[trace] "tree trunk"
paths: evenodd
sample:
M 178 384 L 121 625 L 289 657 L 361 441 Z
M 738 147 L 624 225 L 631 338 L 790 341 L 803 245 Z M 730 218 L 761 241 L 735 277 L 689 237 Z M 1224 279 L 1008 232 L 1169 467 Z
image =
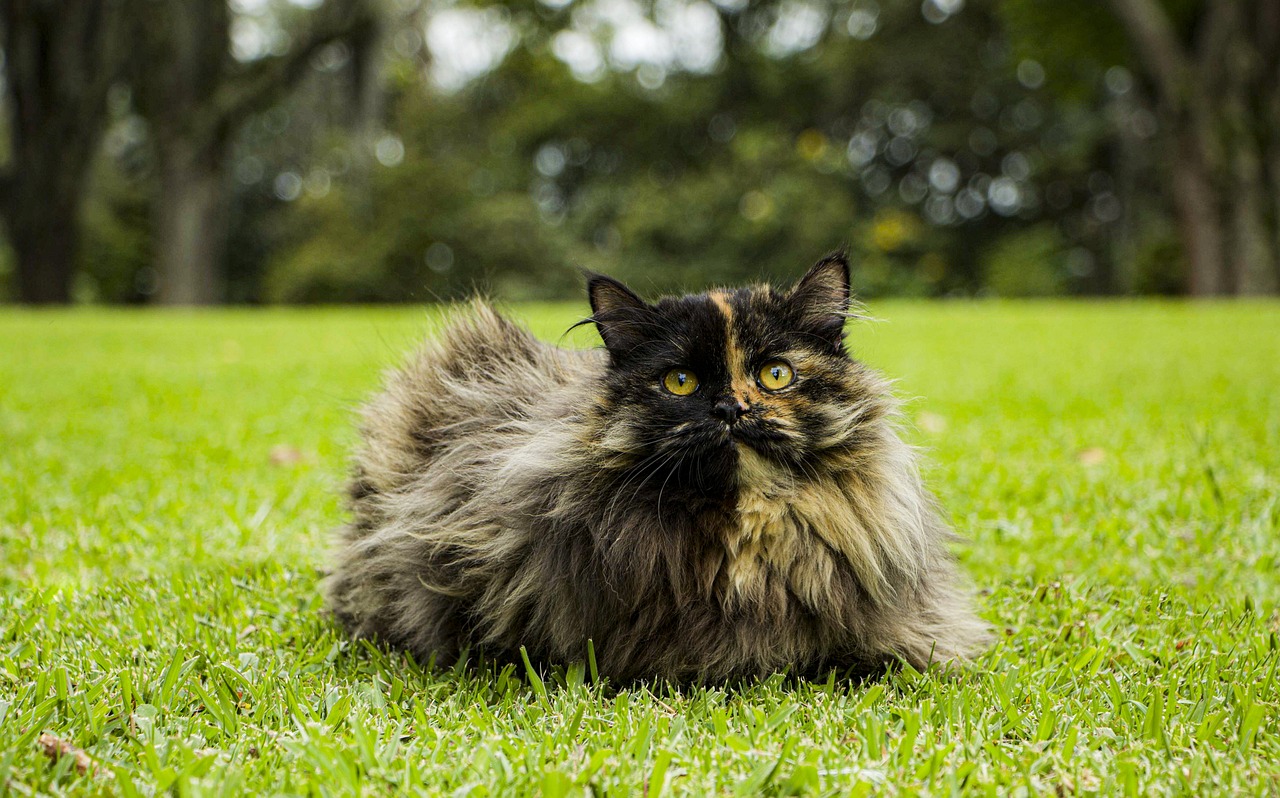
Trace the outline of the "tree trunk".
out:
M 155 247 L 159 278 L 157 298 L 160 303 L 170 305 L 208 305 L 222 301 L 227 219 L 226 160 L 221 150 L 194 152 L 179 141 L 159 145 L 161 189 L 157 198 Z
M 1224 247 L 1224 238 L 1212 180 L 1193 136 L 1189 133 L 1176 131 L 1170 135 L 1177 136 L 1176 155 L 1172 162 L 1173 180 L 1173 200 L 1188 267 L 1187 281 L 1188 291 L 1193 296 L 1215 296 L 1226 290 L 1222 266 Z
M 1108 0 L 1112 10 L 1125 29 L 1154 88 L 1166 122 L 1173 200 L 1188 266 L 1187 289 L 1192 296 L 1223 295 L 1241 287 L 1240 270 L 1245 269 L 1252 277 L 1260 199 L 1240 198 L 1242 168 L 1248 164 L 1235 149 L 1241 140 L 1223 127 L 1247 131 L 1252 123 L 1246 101 L 1245 84 L 1254 55 L 1251 44 L 1242 38 L 1246 27 L 1236 0 L 1218 0 L 1205 4 L 1194 35 L 1195 48 L 1186 48 L 1164 6 L 1157 0 Z M 1259 169 L 1242 169 L 1256 177 Z
M 230 188 L 228 179 L 229 142 L 248 115 L 279 99 L 311 71 L 312 56 L 330 42 L 359 34 L 373 24 L 372 8 L 363 0 L 332 0 L 311 13 L 307 30 L 294 38 L 289 52 L 239 65 L 230 55 L 232 13 L 224 0 L 191 3 L 183 0 L 156 0 L 136 5 L 146 12 L 133 16 L 131 73 L 134 99 L 141 114 L 149 122 L 156 144 L 160 189 L 155 211 L 155 255 L 159 276 L 158 301 L 164 304 L 211 304 L 224 298 L 224 257 L 228 232 Z
M 1270 249 L 1269 273 L 1264 276 L 1273 292 L 1280 289 L 1280 0 L 1260 0 L 1252 24 L 1258 52 L 1261 56 L 1256 86 L 1258 130 L 1261 140 L 1259 155 L 1262 180 L 1260 216 L 1263 220 L 1264 237 Z
M 78 191 L 75 196 L 55 198 L 47 197 L 41 203 L 27 203 L 22 208 L 20 202 L 13 202 L 7 216 L 9 237 L 17 258 L 18 296 L 20 301 L 27 304 L 65 304 L 71 302 L 71 287 L 78 247 Z
M 1276 288 L 1274 276 L 1276 254 L 1272 245 L 1266 199 L 1266 157 L 1267 135 L 1263 130 L 1268 111 L 1264 56 L 1250 41 L 1245 18 L 1239 6 L 1227 5 L 1228 12 L 1221 14 L 1220 36 L 1231 44 L 1223 46 L 1219 76 L 1218 105 L 1219 129 L 1223 144 L 1223 203 L 1227 209 L 1230 228 L 1229 261 L 1232 292 L 1241 295 L 1272 294 Z
M 79 240 L 79 211 L 87 175 L 102 132 L 108 86 L 119 71 L 120 6 L 119 2 L 65 3 L 42 0 L 0 0 L 0 44 L 3 48 L 4 100 L 0 104 L 8 118 L 9 174 L 0 175 L 0 207 L 17 260 L 19 300 L 42 304 L 69 303 Z
M 1268 157 L 1269 185 L 1268 197 L 1271 204 L 1271 241 L 1275 260 L 1272 265 L 1272 278 L 1280 284 L 1280 90 L 1273 100 L 1270 114 L 1271 124 L 1271 145 Z
M 1263 198 L 1264 186 L 1263 164 L 1259 155 L 1253 147 L 1240 142 L 1235 153 L 1235 188 L 1232 194 L 1232 238 L 1231 265 L 1235 293 L 1242 295 L 1263 295 L 1275 293 L 1277 287 L 1276 278 L 1277 255 L 1268 228 Z

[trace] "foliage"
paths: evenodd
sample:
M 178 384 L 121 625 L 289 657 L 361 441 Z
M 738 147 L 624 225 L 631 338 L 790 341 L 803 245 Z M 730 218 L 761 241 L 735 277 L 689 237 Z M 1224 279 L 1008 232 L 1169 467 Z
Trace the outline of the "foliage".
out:
M 985 284 L 994 295 L 1006 297 L 1052 296 L 1062 293 L 1067 277 L 1061 236 L 1053 226 L 1042 225 L 1005 236 L 995 243 L 984 259 L 986 265 Z
M 270 264 L 266 276 L 266 297 L 273 301 L 405 301 L 458 296 L 479 287 L 506 287 L 508 294 L 545 297 L 563 295 L 576 276 L 563 268 L 567 243 L 557 230 L 541 222 L 536 204 L 513 178 L 525 161 L 498 132 L 481 137 L 465 122 L 469 109 L 446 99 L 434 101 L 414 91 L 401 97 L 402 118 L 397 136 L 384 138 L 383 146 L 397 147 L 395 163 L 371 159 L 355 182 L 339 182 L 328 194 L 300 198 L 295 216 L 285 222 L 285 234 L 297 239 Z M 533 276 L 543 275 L 545 282 L 540 286 Z
M 967 4 L 833 2 L 804 5 L 823 19 L 816 38 L 788 49 L 777 44 L 776 30 L 801 11 L 796 3 L 714 7 L 723 47 L 714 64 L 697 68 L 603 61 L 600 71 L 583 75 L 557 53 L 562 33 L 578 34 L 608 55 L 610 33 L 593 27 L 593 4 L 581 1 L 556 12 L 537 4 L 487 2 L 450 9 L 512 32 L 511 51 L 475 79 L 442 89 L 427 39 L 438 8 L 389 21 L 384 50 L 386 101 L 373 126 L 347 124 L 353 113 L 343 89 L 358 58 L 348 49 L 326 50 L 298 91 L 244 123 L 233 140 L 232 223 L 227 296 L 237 302 L 405 301 L 458 295 L 477 285 L 509 298 L 566 296 L 580 267 L 608 271 L 656 289 L 745 280 L 771 269 L 795 270 L 842 243 L 853 250 L 863 294 L 951 295 L 980 293 L 997 241 L 1030 228 L 1056 227 L 1063 251 L 1082 255 L 1060 291 L 1109 294 L 1168 284 L 1181 263 L 1134 283 L 1128 258 L 1155 245 L 1135 218 L 1169 214 L 1149 149 L 1159 125 L 1123 63 L 1128 52 L 1099 7 L 1070 8 L 1019 0 L 976 0 Z M 154 198 L 156 176 L 130 166 L 127 147 L 111 175 L 97 180 L 89 222 L 95 241 L 86 258 L 98 298 L 109 301 L 137 300 L 138 252 L 154 253 L 151 228 L 116 191 Z M 876 229 L 887 220 L 908 221 L 909 238 L 889 250 L 877 245 Z M 116 114 L 114 132 L 124 128 L 152 135 L 127 106 Z
M 1067 4 L 1044 0 L 998 0 L 997 9 L 1017 58 L 1033 58 L 1044 67 L 1047 75 L 1051 75 L 1057 91 L 1086 102 L 1092 97 L 1107 67 L 1127 65 L 1130 44 L 1103 1 Z
M 1174 295 L 1179 294 L 1185 282 L 1182 265 L 1183 259 L 1177 243 L 1171 235 L 1162 238 L 1150 237 L 1145 247 L 1134 255 L 1134 284 L 1137 291 L 1147 294 Z
M 1249 794 L 1274 790 L 1280 747 L 1280 582 L 1280 316 L 1275 305 L 881 303 L 870 310 L 885 322 L 850 327 L 854 351 L 901 380 L 915 441 L 932 452 L 927 478 L 970 543 L 960 551 L 1000 639 L 991 652 L 958 678 L 902 672 L 861 684 L 796 684 L 780 677 L 727 689 L 644 686 L 623 690 L 588 683 L 582 666 L 558 673 L 431 672 L 397 654 L 348 642 L 323 615 L 315 589 L 331 529 L 343 520 L 336 491 L 355 432 L 352 408 L 437 316 L 420 311 L 0 314 L 0 339 L 22 342 L 0 359 L 0 549 L 0 790 L 12 794 L 535 794 L 883 794 Z M 51 765 L 34 742 L 45 731 L 86 750 L 106 772 L 96 778 L 77 775 L 69 758 Z M 585 312 L 581 303 L 517 308 L 541 336 L 553 339 Z M 592 343 L 582 327 L 568 343 Z
M 151 197 L 146 180 L 140 179 L 148 165 L 144 163 L 100 157 L 94 165 L 88 199 L 81 211 L 83 240 L 74 292 L 81 300 L 123 303 L 144 302 L 153 290 L 156 279 L 152 256 L 151 219 Z M 137 158 L 136 152 L 129 157 Z

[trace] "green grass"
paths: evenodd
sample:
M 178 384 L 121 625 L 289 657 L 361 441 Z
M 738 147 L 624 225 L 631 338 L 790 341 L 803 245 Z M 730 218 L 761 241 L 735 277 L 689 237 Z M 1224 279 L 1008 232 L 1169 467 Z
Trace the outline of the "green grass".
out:
M 1280 793 L 1280 309 L 1277 304 L 883 304 L 871 308 L 884 321 L 852 329 L 854 350 L 896 377 L 929 460 L 928 478 L 970 543 L 960 554 L 1000 640 L 960 679 L 904 671 L 860 686 L 794 683 L 778 677 L 737 689 L 611 689 L 584 681 L 582 665 L 538 679 L 525 672 L 429 672 L 402 655 L 347 642 L 323 614 L 315 587 L 330 530 L 343 519 L 337 491 L 353 436 L 352 409 L 426 327 L 422 310 L 231 311 L 210 313 L 0 312 L 0 794 L 355 794 L 566 795 L 751 794 Z M 84 749 L 101 764 L 96 775 L 78 775 L 70 758 L 48 761 L 35 742 L 46 731 Z M 582 310 L 576 306 L 519 308 L 539 333 L 553 338 Z M 300 455 L 296 462 L 273 463 L 273 448 Z

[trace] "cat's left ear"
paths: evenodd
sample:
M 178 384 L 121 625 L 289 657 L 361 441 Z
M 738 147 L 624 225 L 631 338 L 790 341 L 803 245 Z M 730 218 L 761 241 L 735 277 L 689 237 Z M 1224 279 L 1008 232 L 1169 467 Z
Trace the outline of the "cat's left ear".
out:
M 645 340 L 652 308 L 622 283 L 612 278 L 597 274 L 588 274 L 587 287 L 593 314 L 590 320 L 595 323 L 607 349 L 617 359 L 623 359 L 632 352 Z
M 797 321 L 805 330 L 819 335 L 838 346 L 842 340 L 845 322 L 848 317 L 851 303 L 849 265 L 846 255 L 842 252 L 836 252 L 822 259 L 811 268 L 790 291 L 787 299 L 798 316 Z

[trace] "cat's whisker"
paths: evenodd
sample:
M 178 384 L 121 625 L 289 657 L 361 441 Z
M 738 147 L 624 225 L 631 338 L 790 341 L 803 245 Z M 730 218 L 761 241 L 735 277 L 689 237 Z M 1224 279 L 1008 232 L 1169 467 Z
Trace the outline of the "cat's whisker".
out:
M 635 489 L 632 493 L 633 499 L 644 486 L 650 476 L 658 472 L 671 457 L 672 453 L 668 451 L 656 451 L 632 469 L 615 491 L 614 496 L 609 505 L 609 515 L 611 516 L 614 508 L 628 486 L 634 483 Z M 645 464 L 652 464 L 646 469 Z
M 666 514 L 662 512 L 662 497 L 666 487 L 671 478 L 678 470 L 683 461 L 683 457 L 688 452 L 688 447 L 680 451 L 680 457 L 676 461 L 667 476 L 659 490 L 656 502 L 656 506 L 660 527 L 665 534 L 666 528 L 665 529 Z
M 632 448 L 628 449 L 624 454 L 638 454 L 686 436 L 693 425 L 692 422 L 685 422 L 664 434 L 650 439 L 635 439 L 631 441 Z M 618 465 L 626 465 L 624 462 Z
M 629 480 L 634 486 L 630 499 L 634 501 L 647 482 L 649 477 L 656 474 L 672 460 L 674 453 L 668 452 L 662 452 L 662 457 L 653 464 L 641 478 Z M 622 496 L 624 487 L 620 487 L 611 503 L 611 507 L 616 504 L 617 499 Z M 615 545 L 620 539 L 620 535 L 614 539 Z M 662 518 L 659 512 L 659 524 L 662 525 Z M 659 491 L 659 503 L 660 501 L 661 491 Z

